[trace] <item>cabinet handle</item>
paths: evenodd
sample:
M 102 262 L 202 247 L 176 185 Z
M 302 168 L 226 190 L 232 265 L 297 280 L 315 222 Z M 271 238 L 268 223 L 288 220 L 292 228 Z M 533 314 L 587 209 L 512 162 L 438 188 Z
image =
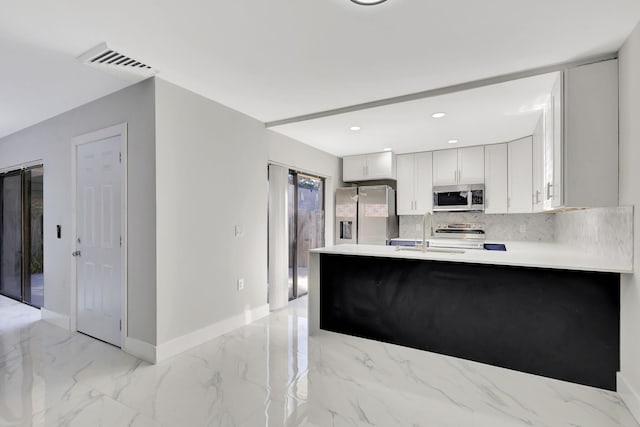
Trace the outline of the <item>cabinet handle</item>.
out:
M 417 210 L 418 208 L 417 200 L 415 201 L 414 202 L 414 209 Z
M 547 200 L 552 198 L 553 197 L 552 190 L 553 185 L 549 182 L 548 182 L 546 186 L 546 191 L 547 193 L 546 198 Z
M 540 191 L 538 190 L 536 190 L 535 195 L 535 204 L 541 203 L 540 202 Z
M 454 170 L 454 183 L 457 183 L 457 170 Z

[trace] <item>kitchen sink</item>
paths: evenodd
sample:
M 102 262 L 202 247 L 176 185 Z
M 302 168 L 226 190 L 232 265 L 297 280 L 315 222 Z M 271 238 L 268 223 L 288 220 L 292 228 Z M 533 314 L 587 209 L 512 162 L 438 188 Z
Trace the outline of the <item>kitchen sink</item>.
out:
M 450 253 L 455 253 L 459 254 L 461 253 L 465 253 L 465 251 L 460 249 L 434 248 L 428 248 L 424 249 L 421 247 L 398 246 L 397 246 L 396 247 L 396 251 L 404 251 L 423 252 L 427 252 Z

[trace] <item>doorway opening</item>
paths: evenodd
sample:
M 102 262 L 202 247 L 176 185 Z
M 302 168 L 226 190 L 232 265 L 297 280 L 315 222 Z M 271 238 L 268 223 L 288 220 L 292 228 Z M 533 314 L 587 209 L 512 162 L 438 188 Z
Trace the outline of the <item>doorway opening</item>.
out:
M 288 297 L 290 301 L 308 294 L 308 268 L 309 250 L 325 246 L 325 216 L 324 195 L 325 183 L 323 178 L 291 170 L 288 175 L 288 203 L 287 210 L 289 230 L 289 262 L 288 285 Z
M 39 308 L 44 307 L 43 242 L 43 192 L 44 170 L 42 164 L 25 168 L 11 171 L 0 174 L 0 294 Z

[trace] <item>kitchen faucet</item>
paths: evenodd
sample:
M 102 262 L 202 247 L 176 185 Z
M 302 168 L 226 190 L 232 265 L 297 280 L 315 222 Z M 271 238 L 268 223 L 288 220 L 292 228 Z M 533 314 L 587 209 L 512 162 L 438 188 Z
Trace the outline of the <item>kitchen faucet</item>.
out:
M 416 245 L 425 253 L 428 247 L 428 243 L 427 238 L 431 238 L 433 236 L 432 213 L 427 211 L 423 216 L 422 231 L 422 242 L 420 245 Z M 428 235 L 427 234 L 427 229 L 429 230 Z

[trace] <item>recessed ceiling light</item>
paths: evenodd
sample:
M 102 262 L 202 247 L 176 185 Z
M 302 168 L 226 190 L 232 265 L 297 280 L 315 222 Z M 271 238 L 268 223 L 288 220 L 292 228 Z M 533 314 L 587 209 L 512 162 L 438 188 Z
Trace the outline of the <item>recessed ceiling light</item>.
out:
M 447 142 L 450 144 L 455 144 L 459 142 L 460 141 L 456 139 L 452 139 Z
M 359 126 L 354 126 L 350 127 L 350 130 L 353 131 L 357 131 L 361 130 L 361 127 Z
M 384 2 L 387 0 L 351 0 L 352 2 L 357 4 L 360 5 L 376 5 Z
M 387 152 L 392 151 L 392 148 L 384 148 L 383 151 Z
M 446 116 L 446 113 L 442 112 L 435 112 L 437 113 L 433 113 L 432 116 L 434 118 L 441 118 Z

